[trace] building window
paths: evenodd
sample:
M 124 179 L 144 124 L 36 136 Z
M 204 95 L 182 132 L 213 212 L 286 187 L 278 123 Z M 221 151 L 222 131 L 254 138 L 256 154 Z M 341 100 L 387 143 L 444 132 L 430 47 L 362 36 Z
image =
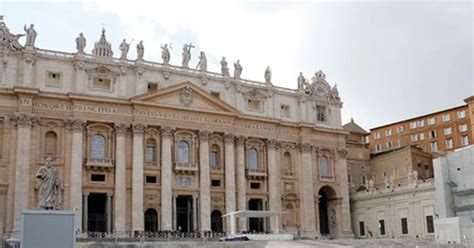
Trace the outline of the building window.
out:
M 151 163 L 156 162 L 156 155 L 155 157 L 156 151 L 156 143 L 154 139 L 149 139 L 147 140 L 145 156 L 146 162 L 147 162 Z
M 450 121 L 450 114 L 446 114 L 441 116 L 443 117 L 442 118 L 443 122 L 447 122 Z
M 453 147 L 453 140 L 451 139 L 446 139 L 445 141 L 446 145 L 446 149 L 452 149 Z
M 465 136 L 461 136 L 461 142 L 462 146 L 466 146 L 469 145 L 469 139 L 468 135 L 463 135 Z
M 452 133 L 452 128 L 450 127 L 448 128 L 444 128 L 444 135 L 451 135 Z
M 282 104 L 280 107 L 280 115 L 283 117 L 290 117 L 290 106 L 288 105 Z
M 401 218 L 401 228 L 402 234 L 408 234 L 408 227 L 407 218 Z
M 433 116 L 431 119 L 430 117 L 427 121 L 429 125 L 434 125 L 435 123 L 435 119 Z
M 47 72 L 47 76 L 46 85 L 49 86 L 53 86 L 57 87 L 61 86 L 61 73 L 55 72 Z
M 219 169 L 220 165 L 219 160 L 219 147 L 217 145 L 213 145 L 211 146 L 210 159 L 210 165 L 211 169 Z
M 102 78 L 94 78 L 93 81 L 93 88 L 96 90 L 101 90 L 110 91 L 111 89 L 111 81 L 110 79 Z
M 375 132 L 374 135 L 374 139 L 380 139 L 380 132 Z
M 380 219 L 379 221 L 379 225 L 380 235 L 384 235 L 386 234 L 385 231 L 385 224 L 383 219 Z
M 424 127 L 424 120 L 421 120 L 417 121 L 417 126 L 420 127 Z
M 429 132 L 430 138 L 436 138 L 437 136 L 436 130 L 433 130 Z
M 420 133 L 419 135 L 419 139 L 422 140 L 424 140 L 424 133 Z
M 466 117 L 466 115 L 465 111 L 460 111 L 457 113 L 458 117 L 458 118 L 462 119 Z
M 152 92 L 158 90 L 158 83 L 153 83 L 149 82 L 147 88 L 148 92 Z
M 351 176 L 352 175 L 348 175 L 348 183 L 351 184 L 352 183 Z
M 417 128 L 417 122 L 415 121 L 416 122 L 411 122 L 410 124 L 410 128 L 413 129 Z
M 436 141 L 432 142 L 431 143 L 431 151 L 435 152 L 438 151 L 438 145 Z
M 261 185 L 259 182 L 251 182 L 250 184 L 250 188 L 253 189 L 260 189 Z
M 55 132 L 53 131 L 48 131 L 45 135 L 45 155 L 55 157 L 57 152 L 57 136 Z
M 320 176 L 323 177 L 329 177 L 330 175 L 330 171 L 328 158 L 326 156 L 322 156 L 319 158 L 320 170 Z
M 105 150 L 106 140 L 104 136 L 98 134 L 93 136 L 92 135 L 91 144 L 91 157 L 94 158 L 98 158 L 102 159 L 105 158 Z
M 393 142 L 392 141 L 388 141 L 386 144 L 387 149 L 389 149 L 389 150 L 393 148 Z
M 248 166 L 249 170 L 257 170 L 258 168 L 258 153 L 256 149 L 255 148 L 251 148 L 250 150 L 249 148 L 248 161 Z
M 366 177 L 367 176 L 363 175 L 362 178 L 361 182 L 362 180 L 362 184 L 364 184 L 365 186 L 366 182 Z
M 381 144 L 376 144 L 375 148 L 376 152 L 381 152 L 382 151 L 382 147 Z
M 316 106 L 317 120 L 319 122 L 325 122 L 327 121 L 327 117 L 326 108 L 325 106 Z
M 248 109 L 254 111 L 261 111 L 261 102 L 260 100 L 252 99 L 248 99 L 247 102 Z
M 401 126 L 397 127 L 397 133 L 403 133 L 405 130 L 404 126 Z
M 293 170 L 292 169 L 292 160 L 290 152 L 285 152 L 283 158 L 283 170 L 285 174 L 291 174 Z
M 221 185 L 221 180 L 211 180 L 211 186 L 214 187 L 220 187 Z
M 91 174 L 91 176 L 90 181 L 93 182 L 105 182 L 106 175 L 104 174 Z
M 430 216 L 426 216 L 427 234 L 428 233 L 434 233 L 434 226 L 433 217 L 431 214 Z
M 218 99 L 220 99 L 220 93 L 219 92 L 211 91 L 211 93 L 210 94 L 214 97 Z
M 414 142 L 418 141 L 418 135 L 417 134 L 413 134 L 412 136 L 411 134 L 411 141 Z
M 145 180 L 147 184 L 156 184 L 157 182 L 157 177 L 155 176 L 146 176 L 146 180 Z
M 464 125 L 459 125 L 459 130 L 460 132 L 464 132 L 468 130 L 467 124 L 462 124 Z
M 359 235 L 361 236 L 365 236 L 365 225 L 364 221 L 359 221 Z
M 185 164 L 189 164 L 190 160 L 190 147 L 188 142 L 183 140 L 180 140 L 178 143 L 178 163 Z
M 385 136 L 391 136 L 392 134 L 392 129 L 389 129 L 385 130 Z

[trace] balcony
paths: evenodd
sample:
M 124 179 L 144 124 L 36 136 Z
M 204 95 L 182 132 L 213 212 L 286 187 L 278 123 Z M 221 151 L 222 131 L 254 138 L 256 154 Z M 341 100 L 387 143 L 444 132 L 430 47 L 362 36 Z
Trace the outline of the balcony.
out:
M 197 173 L 198 172 L 198 168 L 197 164 L 183 163 L 175 163 L 174 166 L 175 173 L 180 174 L 189 174 L 193 175 Z
M 114 167 L 113 163 L 113 160 L 108 158 L 97 158 L 89 157 L 85 159 L 85 166 L 87 170 L 92 169 L 90 170 L 109 171 Z
M 268 176 L 267 175 L 265 168 L 256 168 L 252 169 L 248 168 L 246 170 L 246 174 L 247 178 L 252 179 L 262 179 Z

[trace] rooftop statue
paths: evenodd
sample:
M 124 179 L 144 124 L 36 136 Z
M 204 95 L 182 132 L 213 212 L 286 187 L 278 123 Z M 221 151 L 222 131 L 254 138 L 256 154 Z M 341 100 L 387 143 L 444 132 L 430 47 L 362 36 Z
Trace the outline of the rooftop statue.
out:
M 76 48 L 78 52 L 78 54 L 84 54 L 84 50 L 86 46 L 86 39 L 83 34 L 82 32 L 80 33 L 79 34 L 79 35 L 76 39 Z
M 300 91 L 304 91 L 305 89 L 306 79 L 304 77 L 302 72 L 301 71 L 297 79 L 298 86 L 298 90 Z
M 271 84 L 272 82 L 271 83 L 272 75 L 271 69 L 268 65 L 265 71 L 265 81 L 267 84 Z
M 191 59 L 191 48 L 195 48 L 194 47 L 191 43 L 189 44 L 184 44 L 182 54 L 182 67 L 188 68 L 189 67 L 189 63 Z
M 28 47 L 33 48 L 35 44 L 36 36 L 37 38 L 37 33 L 35 29 L 34 28 L 34 24 L 30 24 L 29 28 L 27 28 L 26 24 L 24 27 L 24 31 L 26 32 L 26 36 L 25 47 Z
M 162 45 L 160 46 L 162 50 L 161 57 L 163 59 L 163 63 L 165 64 L 169 64 L 170 58 L 170 52 L 168 46 L 168 44 L 164 44 L 164 46 Z
M 201 51 L 200 54 L 199 59 L 199 63 L 198 63 L 196 68 L 199 68 L 199 70 L 204 71 L 208 70 L 207 69 L 207 59 L 205 53 L 206 52 Z
M 143 61 L 144 53 L 144 48 L 143 41 L 141 41 L 137 44 L 136 48 L 137 52 L 137 61 Z
M 230 76 L 229 71 L 228 65 L 226 59 L 225 61 L 225 57 L 222 57 L 222 60 L 220 62 L 221 68 L 221 72 L 223 76 Z
M 2 22 L 0 18 L 0 46 L 3 46 L 11 50 L 16 51 L 23 49 L 23 47 L 18 41 L 20 37 L 24 36 L 24 34 L 14 34 L 10 33 L 9 29 L 3 21 Z
M 239 60 L 238 59 L 236 63 L 234 63 L 234 78 L 236 79 L 240 79 L 243 67 L 242 69 L 242 67 Z
M 56 168 L 52 164 L 53 160 L 51 156 L 46 159 L 46 165 L 40 167 L 36 175 L 36 177 L 41 179 L 42 181 L 40 188 L 40 193 L 38 199 L 38 207 L 48 210 L 60 210 L 60 188 L 61 182 Z
M 127 59 L 127 55 L 129 50 L 130 43 L 128 43 L 127 44 L 126 39 L 123 39 L 122 43 L 121 43 L 119 48 L 121 52 L 121 56 L 120 58 L 121 60 L 125 60 Z

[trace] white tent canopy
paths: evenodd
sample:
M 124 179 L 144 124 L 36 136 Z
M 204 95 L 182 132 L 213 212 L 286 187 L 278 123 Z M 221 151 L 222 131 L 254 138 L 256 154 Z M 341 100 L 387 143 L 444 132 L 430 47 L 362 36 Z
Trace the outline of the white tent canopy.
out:
M 235 219 L 236 217 L 245 218 L 258 218 L 271 217 L 275 217 L 276 227 L 277 228 L 274 232 L 279 233 L 279 218 L 281 214 L 285 213 L 286 212 L 265 211 L 245 210 L 242 210 L 238 211 L 232 212 L 222 215 L 222 217 L 229 217 L 230 219 L 230 225 L 231 236 L 236 234 L 236 223 Z

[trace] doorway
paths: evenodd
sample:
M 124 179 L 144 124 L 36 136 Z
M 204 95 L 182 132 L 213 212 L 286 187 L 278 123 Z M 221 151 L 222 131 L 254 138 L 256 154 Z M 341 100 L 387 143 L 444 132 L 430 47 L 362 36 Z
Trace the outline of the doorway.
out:
M 223 232 L 223 226 L 222 215 L 220 211 L 218 210 L 213 210 L 211 214 L 211 230 L 214 232 Z
M 335 230 L 330 230 L 336 228 L 336 215 L 335 210 L 333 205 L 334 201 L 333 201 L 336 197 L 336 193 L 333 188 L 329 186 L 325 186 L 320 189 L 318 193 L 319 199 L 318 210 L 319 208 L 319 220 L 320 234 L 323 236 L 331 236 Z M 330 211 L 331 208 L 331 213 Z
M 90 193 L 88 197 L 88 203 L 87 205 L 88 211 L 87 215 L 88 219 L 87 227 L 87 231 L 92 232 L 107 232 L 107 218 L 106 211 L 107 193 Z
M 144 218 L 145 229 L 144 227 L 145 232 L 153 232 L 151 233 L 157 232 L 158 228 L 158 215 L 156 210 L 151 208 L 145 211 L 144 217 L 145 219 Z
M 185 232 L 192 232 L 193 230 L 193 205 L 192 196 L 178 196 L 176 199 L 176 227 L 178 231 Z
M 249 232 L 252 232 L 261 233 L 265 232 L 264 227 L 264 218 L 249 218 L 248 220 Z M 250 199 L 248 202 L 248 209 L 251 210 L 258 211 L 262 211 L 263 209 L 263 200 L 261 199 Z

